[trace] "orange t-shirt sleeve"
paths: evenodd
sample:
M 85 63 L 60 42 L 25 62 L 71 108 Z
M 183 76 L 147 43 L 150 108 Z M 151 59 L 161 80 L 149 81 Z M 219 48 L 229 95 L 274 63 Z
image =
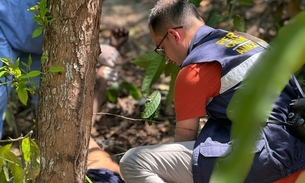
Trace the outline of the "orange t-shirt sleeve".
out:
M 305 170 L 301 170 L 299 171 L 294 173 L 287 177 L 274 182 L 272 183 L 295 183 L 301 173 L 305 173 Z
M 216 62 L 211 62 L 195 64 L 191 64 L 182 68 L 178 74 L 176 81 L 174 93 L 174 103 L 176 114 L 176 122 L 183 120 L 199 117 L 206 115 L 206 105 L 210 98 L 219 95 L 221 74 L 221 67 L 220 63 Z

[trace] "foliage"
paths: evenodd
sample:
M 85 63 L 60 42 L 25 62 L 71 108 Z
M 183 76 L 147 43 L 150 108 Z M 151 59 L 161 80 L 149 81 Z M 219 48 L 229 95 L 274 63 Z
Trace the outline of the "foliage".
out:
M 133 61 L 132 63 L 146 69 L 146 72 L 144 76 L 142 88 L 141 89 L 144 97 L 148 97 L 149 94 L 151 89 L 152 84 L 154 83 L 160 78 L 161 74 L 165 74 L 166 77 L 169 76 L 171 77 L 170 87 L 170 91 L 167 95 L 166 101 L 168 109 L 170 108 L 168 107 L 172 104 L 173 98 L 173 93 L 174 83 L 176 78 L 179 71 L 179 67 L 178 66 L 173 64 L 174 63 L 167 63 L 165 62 L 165 58 L 153 52 L 142 55 Z M 162 95 L 159 93 L 158 95 L 154 93 L 150 95 L 150 98 L 145 105 L 145 109 L 143 114 L 142 115 L 143 119 L 148 119 L 150 120 L 158 116 L 159 111 L 160 107 L 155 107 L 156 105 L 161 103 L 161 97 L 153 97 L 155 96 Z M 153 108 L 156 111 L 152 111 Z M 155 91 L 158 92 L 160 91 Z
M 37 144 L 31 139 L 32 132 L 24 137 L 21 137 L 17 139 L 5 140 L 0 141 L 3 142 L 10 142 L 10 143 L 0 147 L 0 180 L 4 183 L 8 182 L 13 183 L 23 183 L 28 182 L 35 179 L 35 177 L 39 174 L 40 170 L 40 151 Z M 17 157 L 14 153 L 11 152 L 12 142 L 20 142 L 20 147 L 19 151 L 21 156 Z
M 110 86 L 106 92 L 106 96 L 109 102 L 116 103 L 117 103 L 117 99 L 119 98 L 119 94 L 122 93 L 127 92 L 128 96 L 130 96 L 134 98 L 135 100 L 139 100 L 141 96 L 140 89 L 139 91 L 138 87 L 130 83 L 124 81 L 120 83 L 116 82 L 115 82 Z
M 220 182 L 225 183 L 236 183 L 243 182 L 247 175 L 250 169 L 254 155 L 252 151 L 255 140 L 262 126 L 262 119 L 266 119 L 271 111 L 274 102 L 293 73 L 304 64 L 304 60 L 305 56 L 304 52 L 305 48 L 305 10 L 299 14 L 287 25 L 280 29 L 279 33 L 270 44 L 271 46 L 260 59 L 258 64 L 242 83 L 242 87 L 238 90 L 237 90 L 228 107 L 228 113 L 229 117 L 233 122 L 231 133 L 231 138 L 235 140 L 234 147 L 235 151 L 231 151 L 226 157 L 218 160 L 218 165 L 213 173 L 211 180 L 211 183 L 216 183 Z
M 12 79 L 4 83 L 0 83 L 0 85 L 5 85 L 9 83 L 11 83 L 16 87 L 16 91 L 18 95 L 19 100 L 25 105 L 27 104 L 29 96 L 28 97 L 28 92 L 31 94 L 35 94 L 37 91 L 37 87 L 35 83 L 30 79 L 32 79 L 42 74 L 41 71 L 35 70 L 31 71 L 30 68 L 32 63 L 32 59 L 30 55 L 26 64 L 26 62 L 22 62 L 19 58 L 16 60 L 15 64 L 10 60 L 6 58 L 1 58 L 2 63 L 3 61 L 3 65 L 4 66 L 0 67 L 0 77 L 12 77 Z M 56 67 L 52 67 L 46 72 L 62 72 L 63 70 L 62 68 Z M 20 66 L 20 62 L 25 68 L 24 70 Z
M 37 5 L 34 6 L 29 8 L 28 10 L 34 12 L 35 16 L 34 15 L 33 20 L 37 22 L 40 26 L 35 29 L 32 36 L 33 38 L 36 37 L 37 37 L 43 33 L 43 30 L 45 30 L 48 28 L 49 24 L 53 22 L 56 19 L 49 16 L 47 14 L 48 10 L 47 5 L 47 0 L 40 0 Z

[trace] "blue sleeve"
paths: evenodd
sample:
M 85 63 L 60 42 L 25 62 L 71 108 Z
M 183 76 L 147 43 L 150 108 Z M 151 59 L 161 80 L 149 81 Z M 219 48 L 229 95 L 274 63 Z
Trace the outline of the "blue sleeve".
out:
M 32 34 L 34 30 L 38 27 L 38 24 L 32 20 L 34 15 L 33 12 L 28 11 L 28 7 L 29 8 L 36 5 L 38 0 L 0 0 L 0 28 L 8 41 L 12 48 L 20 51 L 28 53 L 41 54 L 42 50 L 42 42 L 43 36 L 35 37 L 37 38 L 32 38 Z

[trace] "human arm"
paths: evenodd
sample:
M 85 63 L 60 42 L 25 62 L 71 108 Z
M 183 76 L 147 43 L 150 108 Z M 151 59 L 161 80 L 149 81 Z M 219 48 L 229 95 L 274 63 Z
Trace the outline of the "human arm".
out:
M 191 119 L 183 120 L 176 123 L 175 132 L 175 136 L 174 141 L 177 142 L 188 141 L 192 141 L 196 139 L 198 131 L 199 118 L 193 118 Z

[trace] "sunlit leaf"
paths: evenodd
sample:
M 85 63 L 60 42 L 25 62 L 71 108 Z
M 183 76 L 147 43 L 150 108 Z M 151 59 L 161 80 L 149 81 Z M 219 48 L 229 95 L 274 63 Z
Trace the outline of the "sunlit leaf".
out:
M 19 67 L 15 67 L 14 69 L 14 67 L 10 67 L 10 71 L 13 76 L 14 74 L 14 77 L 19 78 L 21 75 L 21 71 Z
M 24 79 L 36 77 L 40 75 L 41 73 L 41 72 L 37 70 L 33 70 L 35 71 L 32 71 L 20 77 L 19 79 Z
M 156 60 L 150 63 L 150 64 L 145 73 L 143 80 L 142 90 L 143 94 L 145 97 L 149 94 L 151 85 L 158 79 L 160 78 L 160 76 L 164 70 L 166 63 L 165 64 L 164 59 L 160 59 L 162 60 Z
M 161 93 L 158 91 L 154 91 L 148 98 L 148 99 L 145 105 L 145 109 L 142 114 L 142 118 L 147 119 L 151 117 L 157 112 L 158 112 L 158 110 L 161 104 Z
M 14 183 L 23 183 L 23 178 L 24 174 L 23 173 L 23 169 L 21 164 L 18 158 L 15 154 L 10 151 L 11 147 L 11 143 L 0 148 L 0 160 L 4 160 L 7 161 L 8 165 L 9 165 L 9 169 L 12 173 L 14 178 Z
M 28 96 L 27 87 L 24 85 L 19 85 L 16 89 L 18 96 L 19 100 L 25 105 L 26 105 L 28 100 Z
M 34 31 L 32 35 L 32 38 L 35 38 L 41 35 L 43 31 L 43 28 L 41 27 L 37 27 Z
M 40 151 L 38 145 L 33 140 L 29 138 L 30 152 L 30 162 L 28 162 L 28 166 L 26 166 L 26 176 L 27 180 L 34 180 L 38 175 L 40 171 Z
M 48 10 L 47 5 L 47 0 L 40 0 L 39 6 L 40 16 L 43 17 L 45 16 Z
M 30 162 L 31 160 L 30 154 L 31 154 L 30 140 L 27 136 L 27 138 L 24 138 L 21 142 L 21 147 L 22 155 L 23 159 L 27 162 Z
M 0 71 L 0 78 L 4 76 L 6 73 L 7 75 L 7 71 Z

